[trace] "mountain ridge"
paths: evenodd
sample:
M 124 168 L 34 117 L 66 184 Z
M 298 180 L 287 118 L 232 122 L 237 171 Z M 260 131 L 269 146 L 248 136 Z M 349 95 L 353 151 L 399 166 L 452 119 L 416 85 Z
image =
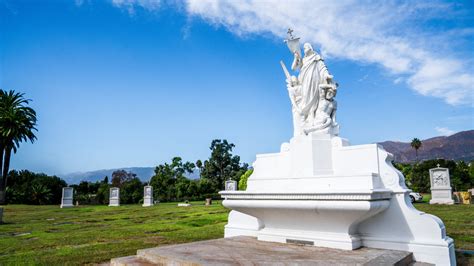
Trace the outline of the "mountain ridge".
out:
M 468 131 L 463 131 L 447 136 L 439 136 L 426 139 L 421 141 L 422 145 L 418 151 L 418 157 L 416 156 L 416 152 L 411 146 L 410 142 L 390 141 L 379 142 L 384 148 L 386 150 L 394 155 L 394 161 L 402 163 L 408 163 L 412 162 L 439 158 L 458 161 L 462 160 L 468 162 L 474 160 L 474 130 L 466 130 Z

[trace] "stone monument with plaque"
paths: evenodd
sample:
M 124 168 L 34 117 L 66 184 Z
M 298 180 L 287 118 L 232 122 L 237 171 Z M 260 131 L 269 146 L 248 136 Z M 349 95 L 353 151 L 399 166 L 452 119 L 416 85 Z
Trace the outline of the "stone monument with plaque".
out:
M 62 196 L 60 208 L 65 208 L 74 207 L 73 202 L 73 190 L 75 190 L 71 187 L 63 187 L 62 192 Z
M 416 210 L 409 199 L 410 190 L 406 187 L 403 174 L 392 165 L 393 155 L 384 150 L 380 144 L 350 145 L 349 141 L 339 136 L 339 125 L 336 120 L 337 102 L 335 98 L 339 88 L 338 84 L 330 73 L 321 55 L 314 50 L 311 44 L 305 43 L 301 52 L 299 41 L 289 30 L 289 37 L 286 42 L 293 57 L 292 69 L 297 75 L 291 75 L 284 63 L 280 62 L 286 76 L 286 82 L 293 118 L 293 137 L 286 143 L 282 144 L 279 152 L 257 155 L 253 166 L 254 172 L 248 179 L 246 191 L 240 191 L 230 188 L 226 182 L 226 190 L 219 192 L 224 199 L 223 205 L 231 210 L 225 230 L 225 237 L 250 236 L 262 241 L 301 244 L 349 250 L 364 247 L 412 252 L 415 260 L 440 265 L 455 265 L 454 241 L 446 235 L 445 226 L 439 218 Z M 441 186 L 449 185 L 449 180 L 441 179 Z
M 236 191 L 237 189 L 237 181 L 233 180 L 227 180 L 225 183 L 225 190 L 228 191 Z
M 144 187 L 144 198 L 143 205 L 141 206 L 146 207 L 152 206 L 154 205 L 153 196 L 153 187 L 149 185 L 148 185 Z
M 120 206 L 120 189 L 116 187 L 112 187 L 111 189 L 110 187 L 109 204 L 108 206 Z
M 448 168 L 441 168 L 438 163 L 437 168 L 433 168 L 429 170 L 430 174 L 431 188 L 431 197 L 430 204 L 454 204 L 454 200 L 452 198 L 452 189 L 450 183 L 450 177 Z

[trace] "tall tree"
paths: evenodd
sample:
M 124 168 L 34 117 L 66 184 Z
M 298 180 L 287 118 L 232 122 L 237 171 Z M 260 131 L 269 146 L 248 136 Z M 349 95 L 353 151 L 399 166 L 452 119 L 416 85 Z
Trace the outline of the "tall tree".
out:
M 414 138 L 411 142 L 411 146 L 414 150 L 415 149 L 416 156 L 416 160 L 418 160 L 418 149 L 422 146 L 422 142 L 417 138 Z
M 224 188 L 224 184 L 226 180 L 231 179 L 238 181 L 241 175 L 246 171 L 249 166 L 245 163 L 241 165 L 240 161 L 240 157 L 237 155 L 233 155 L 232 151 L 235 146 L 234 144 L 230 143 L 226 140 L 215 139 L 212 142 L 210 147 L 211 151 L 211 157 L 204 162 L 203 168 L 201 172 L 201 178 L 204 178 L 210 180 L 216 192 Z
M 112 173 L 112 177 L 111 181 L 112 187 L 117 187 L 121 188 L 123 184 L 130 181 L 135 178 L 136 178 L 137 175 L 131 172 L 128 172 L 124 170 L 117 170 Z
M 0 205 L 6 204 L 6 193 L 7 179 L 9 171 L 12 149 L 15 154 L 22 141 L 30 141 L 33 143 L 36 138 L 34 133 L 37 120 L 36 113 L 32 108 L 27 106 L 31 100 L 24 98 L 24 94 L 16 92 L 12 90 L 8 91 L 0 90 L 0 169 L 2 173 L 0 183 Z
M 189 184 L 185 175 L 192 173 L 195 167 L 194 163 L 186 162 L 183 163 L 182 158 L 178 157 L 174 157 L 170 164 L 166 163 L 159 165 L 155 168 L 155 175 L 150 179 L 150 184 L 154 189 L 154 194 L 155 198 L 161 201 L 170 201 L 179 199 L 182 197 L 184 197 L 188 188 Z

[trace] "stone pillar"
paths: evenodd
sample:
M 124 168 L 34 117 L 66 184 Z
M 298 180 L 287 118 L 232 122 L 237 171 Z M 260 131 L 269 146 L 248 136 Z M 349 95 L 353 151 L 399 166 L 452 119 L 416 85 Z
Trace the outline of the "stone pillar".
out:
M 454 204 L 452 197 L 452 190 L 450 184 L 449 169 L 445 168 L 440 168 L 439 163 L 437 168 L 430 169 L 431 191 L 431 197 L 430 204 Z
M 107 206 L 120 206 L 120 189 L 116 187 L 112 187 L 111 189 L 110 187 L 109 201 L 109 205 Z
M 152 206 L 154 205 L 153 196 L 153 187 L 148 185 L 144 187 L 144 198 L 143 205 L 141 206 L 146 207 Z
M 73 188 L 71 187 L 63 187 L 62 194 L 62 196 L 60 208 L 64 208 L 73 207 Z
M 225 190 L 228 191 L 237 191 L 237 182 L 233 180 L 227 180 L 225 183 Z

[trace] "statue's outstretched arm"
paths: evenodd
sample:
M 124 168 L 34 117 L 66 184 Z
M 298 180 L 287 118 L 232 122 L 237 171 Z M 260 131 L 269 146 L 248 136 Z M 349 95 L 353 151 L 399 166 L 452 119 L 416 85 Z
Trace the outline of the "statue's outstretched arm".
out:
M 295 52 L 294 55 L 294 59 L 291 67 L 293 71 L 299 70 L 301 67 L 301 59 L 298 53 Z

